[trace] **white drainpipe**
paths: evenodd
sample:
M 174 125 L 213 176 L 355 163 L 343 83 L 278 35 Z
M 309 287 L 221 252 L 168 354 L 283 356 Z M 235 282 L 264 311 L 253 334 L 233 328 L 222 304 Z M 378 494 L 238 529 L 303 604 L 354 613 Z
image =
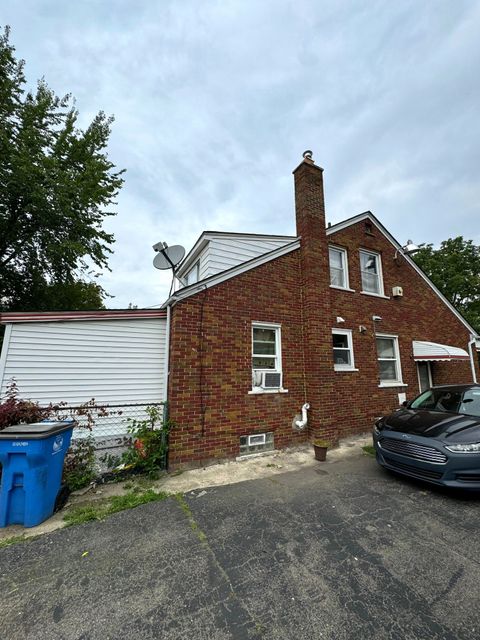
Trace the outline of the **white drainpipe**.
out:
M 165 357 L 164 385 L 164 401 L 167 402 L 168 400 L 168 393 L 169 371 L 169 358 L 170 338 L 171 316 L 171 304 L 168 304 L 166 309 L 167 313 L 166 328 L 166 333 L 165 350 L 166 348 Z
M 302 407 L 302 420 L 298 420 L 295 422 L 296 426 L 300 429 L 304 429 L 306 426 L 308 421 L 308 417 L 307 412 L 310 408 L 310 407 L 309 403 L 305 403 Z
M 470 357 L 470 361 L 472 373 L 473 381 L 475 383 L 477 383 L 477 379 L 475 366 L 474 355 L 472 347 L 476 344 L 476 340 L 474 336 L 472 335 L 471 334 L 471 339 L 469 343 L 468 344 L 468 348 Z

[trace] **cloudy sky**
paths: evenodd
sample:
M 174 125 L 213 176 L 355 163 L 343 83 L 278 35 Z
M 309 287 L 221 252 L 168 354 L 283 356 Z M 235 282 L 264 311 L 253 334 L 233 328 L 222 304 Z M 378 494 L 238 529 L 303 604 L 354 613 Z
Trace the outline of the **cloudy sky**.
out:
M 0 10 L 0 24 L 10 24 L 17 56 L 27 60 L 26 75 L 32 86 L 42 75 L 57 94 L 73 93 L 84 125 L 101 109 L 115 117 L 109 153 L 117 167 L 127 169 L 126 182 L 118 200 L 118 215 L 107 222 L 116 237 L 110 272 L 101 283 L 113 295 L 110 307 L 123 308 L 130 302 L 144 307 L 161 303 L 168 293 L 169 276 L 152 268 L 153 244 L 160 240 L 190 248 L 202 230 L 295 234 L 292 171 L 306 148 L 313 149 L 316 162 L 325 168 L 327 219 L 333 223 L 369 209 L 374 212 L 399 241 L 433 242 L 461 234 L 480 243 L 480 2 L 457 0 L 352 2 L 337 0 L 76 0 L 3 0 Z

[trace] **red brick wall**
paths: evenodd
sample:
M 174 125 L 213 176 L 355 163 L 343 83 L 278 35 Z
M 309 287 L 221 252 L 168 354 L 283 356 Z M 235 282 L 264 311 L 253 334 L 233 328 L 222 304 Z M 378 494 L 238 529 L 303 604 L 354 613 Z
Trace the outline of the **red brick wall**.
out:
M 373 236 L 367 232 L 363 221 L 328 236 L 330 243 L 347 248 L 349 267 L 349 284 L 355 293 L 330 288 L 332 327 L 352 329 L 355 365 L 360 371 L 351 373 L 335 372 L 335 386 L 338 403 L 335 409 L 339 429 L 342 434 L 353 433 L 370 424 L 373 418 L 398 406 L 398 392 L 405 392 L 408 400 L 419 394 L 416 364 L 413 359 L 412 340 L 431 341 L 460 347 L 467 351 L 469 332 L 417 272 L 400 255 L 395 259 L 395 249 L 376 227 L 372 227 Z M 379 388 L 373 321 L 372 315 L 382 316 L 382 321 L 376 324 L 376 332 L 398 335 L 403 381 L 409 386 L 402 388 Z M 359 258 L 359 248 L 375 250 L 381 254 L 385 295 L 392 296 L 392 286 L 402 286 L 404 297 L 385 299 L 362 294 Z M 472 382 L 472 374 L 469 361 L 457 362 L 432 362 L 433 384 Z M 361 334 L 358 329 L 361 324 L 367 328 L 366 334 Z M 344 317 L 345 323 L 336 324 L 336 316 Z
M 395 257 L 395 249 L 375 226 L 367 234 L 364 221 L 332 234 L 328 241 L 348 249 L 350 286 L 355 292 L 342 291 L 329 287 L 328 251 L 324 220 L 322 171 L 304 161 L 295 173 L 297 229 L 301 237 L 301 248 L 177 303 L 172 310 L 169 391 L 170 416 L 176 425 L 171 434 L 170 466 L 203 464 L 210 460 L 238 456 L 240 435 L 273 431 L 277 449 L 315 436 L 323 436 L 334 442 L 343 436 L 370 430 L 374 417 L 398 407 L 398 392 L 405 392 L 410 399 L 418 394 L 417 372 L 412 351 L 412 340 L 427 340 L 467 348 L 469 332 L 402 256 Z M 289 393 L 251 395 L 251 328 L 254 321 L 281 324 L 284 387 Z M 404 387 L 380 389 L 372 315 L 383 317 L 376 327 L 377 332 L 398 335 Z M 359 247 L 381 252 L 385 293 L 391 297 L 392 286 L 403 286 L 404 298 L 386 299 L 361 294 Z M 334 372 L 331 331 L 334 326 L 352 330 L 356 372 Z M 434 383 L 471 382 L 470 362 L 447 363 L 433 363 Z M 294 431 L 291 424 L 306 400 L 311 404 L 308 433 Z M 344 323 L 336 324 L 337 315 L 345 319 Z M 360 324 L 366 327 L 366 334 L 358 331 Z
M 302 313 L 299 283 L 299 252 L 295 251 L 200 293 L 175 305 L 172 311 L 169 392 L 170 415 L 176 426 L 171 433 L 170 452 L 170 466 L 175 467 L 179 463 L 200 464 L 215 458 L 238 456 L 240 435 L 273 431 L 276 448 L 300 442 L 307 436 L 292 430 L 292 421 L 305 401 L 304 380 Z M 252 325 L 253 321 L 281 323 L 283 377 L 283 384 L 289 393 L 252 395 L 247 392 L 251 390 L 251 371 Z

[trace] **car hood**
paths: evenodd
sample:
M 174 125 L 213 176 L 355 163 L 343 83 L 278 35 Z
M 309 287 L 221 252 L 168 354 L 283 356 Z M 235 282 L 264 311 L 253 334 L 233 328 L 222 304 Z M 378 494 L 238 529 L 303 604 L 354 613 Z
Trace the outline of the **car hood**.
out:
M 471 441 L 476 435 L 480 438 L 480 418 L 478 417 L 423 410 L 401 409 L 383 419 L 383 429 L 418 435 L 425 437 L 444 438 L 451 438 L 455 436 L 454 440 L 467 440 Z

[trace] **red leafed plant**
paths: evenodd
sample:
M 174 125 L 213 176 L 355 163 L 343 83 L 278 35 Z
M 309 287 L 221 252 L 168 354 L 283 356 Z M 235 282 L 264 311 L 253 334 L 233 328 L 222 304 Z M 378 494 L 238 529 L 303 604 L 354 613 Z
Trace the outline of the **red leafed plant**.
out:
M 51 416 L 54 411 L 59 408 L 51 404 L 46 407 L 40 407 L 38 403 L 33 401 L 18 399 L 18 388 L 14 379 L 8 384 L 5 396 L 5 400 L 0 405 L 0 431 L 9 426 L 21 424 L 38 422 Z

